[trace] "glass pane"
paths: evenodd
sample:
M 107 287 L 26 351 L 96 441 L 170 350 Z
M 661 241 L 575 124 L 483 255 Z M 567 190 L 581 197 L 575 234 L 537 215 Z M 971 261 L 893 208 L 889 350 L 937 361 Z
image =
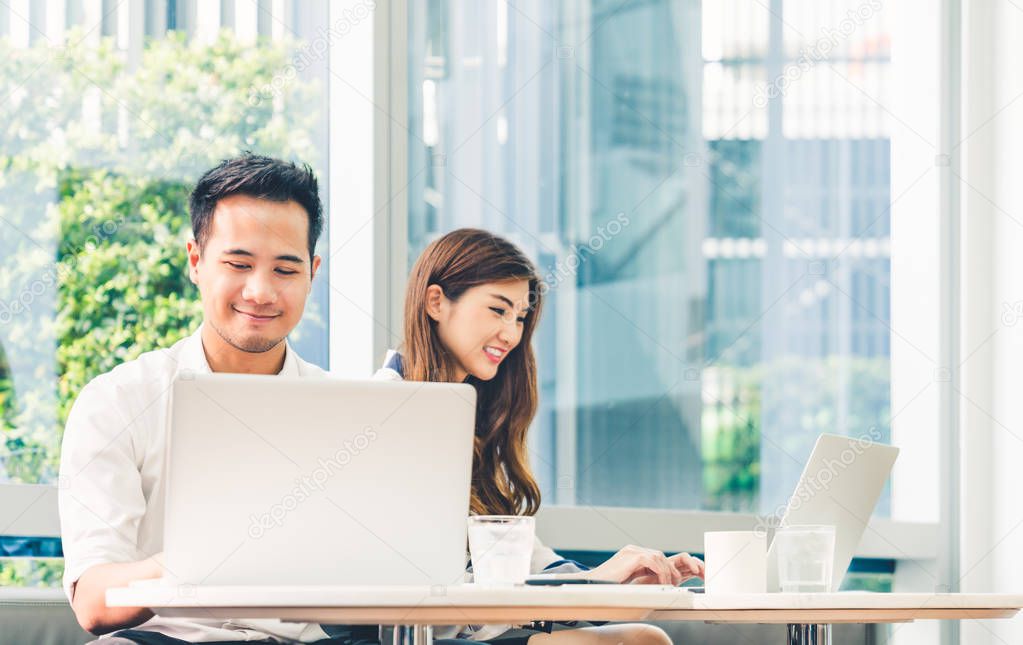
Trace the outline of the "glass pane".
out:
M 890 40 L 879 2 L 845 34 L 846 2 L 710 2 L 578 0 L 567 2 L 469 3 L 419 0 L 410 5 L 409 228 L 410 264 L 430 240 L 458 226 L 480 226 L 510 237 L 537 260 L 552 287 L 538 338 L 543 406 L 531 432 L 533 464 L 548 503 L 774 512 L 789 496 L 819 432 L 890 438 L 890 116 L 877 106 L 889 92 Z M 839 30 L 831 59 L 819 58 L 800 68 L 804 48 L 815 45 L 829 25 Z M 889 515 L 888 494 L 877 513 Z
M 200 319 L 199 296 L 187 277 L 184 244 L 190 234 L 187 205 L 188 193 L 201 172 L 245 150 L 308 162 L 325 178 L 326 62 L 319 48 L 309 48 L 307 41 L 326 20 L 327 2 L 304 2 L 281 15 L 271 15 L 273 36 L 257 37 L 258 16 L 254 10 L 236 11 L 218 33 L 217 11 L 156 12 L 161 3 L 145 3 L 144 32 L 130 32 L 126 2 L 95 15 L 71 2 L 61 31 L 59 16 L 49 15 L 42 30 L 8 6 L 0 6 L 9 34 L 0 38 L 0 252 L 0 482 L 48 483 L 55 482 L 63 424 L 75 396 L 90 379 L 145 351 L 168 346 L 194 329 Z M 305 359 L 327 366 L 327 281 L 318 279 L 303 322 L 291 339 Z M 47 11 L 58 11 L 63 3 L 48 3 Z

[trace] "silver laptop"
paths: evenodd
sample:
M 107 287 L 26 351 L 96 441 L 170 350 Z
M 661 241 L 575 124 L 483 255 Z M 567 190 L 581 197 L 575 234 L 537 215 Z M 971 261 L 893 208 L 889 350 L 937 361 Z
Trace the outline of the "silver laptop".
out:
M 164 553 L 168 583 L 202 585 L 452 584 L 463 580 L 476 398 L 470 385 L 210 374 L 182 378 L 173 383 L 167 453 Z
M 780 522 L 780 526 L 803 525 L 834 525 L 836 533 L 832 587 L 831 591 L 837 591 L 848 568 L 889 476 L 899 451 L 896 447 L 839 435 L 822 434 L 818 439 Z M 777 556 L 773 542 L 768 552 L 768 591 L 779 591 Z

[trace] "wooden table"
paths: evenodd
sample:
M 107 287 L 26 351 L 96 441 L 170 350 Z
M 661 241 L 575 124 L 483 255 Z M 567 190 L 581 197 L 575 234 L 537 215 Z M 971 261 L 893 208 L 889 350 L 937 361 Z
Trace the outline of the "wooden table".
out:
M 789 625 L 788 642 L 793 645 L 830 645 L 832 623 L 880 623 L 907 622 L 919 619 L 990 619 L 1014 617 L 1023 605 L 1023 595 L 1007 594 L 848 593 L 705 595 L 674 587 L 626 585 L 568 585 L 557 587 L 398 586 L 296 586 L 290 587 L 166 586 L 153 581 L 107 591 L 108 606 L 147 607 L 159 615 L 171 617 L 266 618 L 326 624 L 380 624 L 404 627 L 395 630 L 395 643 L 429 644 L 433 625 L 468 624 L 521 624 L 536 620 L 657 621 L 702 621 L 714 623 L 776 623 Z

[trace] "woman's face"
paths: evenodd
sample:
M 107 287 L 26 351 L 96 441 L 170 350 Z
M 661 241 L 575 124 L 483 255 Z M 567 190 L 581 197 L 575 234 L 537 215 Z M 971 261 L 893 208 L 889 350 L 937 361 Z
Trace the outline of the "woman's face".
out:
M 459 382 L 471 375 L 482 380 L 490 380 L 494 377 L 505 358 L 520 342 L 529 308 L 529 281 L 523 278 L 506 281 L 482 284 L 468 289 L 455 301 L 448 299 L 438 285 L 430 285 L 427 292 L 426 306 L 428 315 L 435 321 L 440 340 L 456 362 L 456 377 Z

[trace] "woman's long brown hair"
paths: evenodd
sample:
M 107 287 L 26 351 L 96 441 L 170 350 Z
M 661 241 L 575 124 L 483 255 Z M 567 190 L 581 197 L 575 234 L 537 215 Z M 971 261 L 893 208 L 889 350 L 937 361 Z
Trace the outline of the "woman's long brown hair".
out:
M 536 361 L 530 343 L 541 312 L 541 295 L 540 281 L 535 267 L 515 245 L 484 230 L 463 228 L 450 232 L 429 245 L 418 259 L 409 277 L 405 301 L 403 359 L 405 379 L 416 381 L 455 381 L 456 360 L 441 343 L 434 320 L 427 314 L 426 301 L 428 286 L 439 285 L 449 300 L 456 301 L 468 289 L 482 284 L 524 279 L 529 281 L 530 312 L 526 315 L 520 342 L 504 359 L 493 379 L 484 381 L 471 376 L 468 381 L 477 390 L 477 403 L 470 510 L 474 514 L 533 515 L 539 509 L 541 495 L 528 463 L 526 435 L 537 408 L 538 394 Z

